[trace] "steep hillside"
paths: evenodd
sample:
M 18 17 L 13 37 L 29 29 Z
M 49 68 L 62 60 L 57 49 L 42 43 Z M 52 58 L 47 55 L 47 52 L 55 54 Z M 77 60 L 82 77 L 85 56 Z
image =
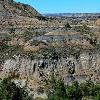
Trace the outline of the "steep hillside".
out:
M 17 16 L 31 17 L 39 16 L 40 14 L 33 8 L 29 5 L 20 3 L 17 3 L 12 0 L 1 0 L 0 3 L 0 19 L 4 18 L 2 17 L 8 18 L 6 17 Z
M 41 17 L 41 13 L 40 15 L 34 8 L 29 5 L 20 3 L 16 3 L 15 1 L 11 0 L 0 0 L 0 40 L 2 40 L 1 34 L 2 36 L 2 33 L 4 38 L 4 35 L 9 34 L 16 33 L 20 34 L 18 33 L 24 33 L 29 29 L 27 28 L 33 27 L 37 27 L 39 26 L 41 22 L 37 19 L 37 15 L 39 17 Z

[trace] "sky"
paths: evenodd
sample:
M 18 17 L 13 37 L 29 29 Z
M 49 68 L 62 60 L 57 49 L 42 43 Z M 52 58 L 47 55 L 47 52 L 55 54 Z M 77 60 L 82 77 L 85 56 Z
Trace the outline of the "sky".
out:
M 15 0 L 15 1 L 31 5 L 32 6 L 39 12 L 42 14 L 49 13 L 100 13 L 100 0 Z

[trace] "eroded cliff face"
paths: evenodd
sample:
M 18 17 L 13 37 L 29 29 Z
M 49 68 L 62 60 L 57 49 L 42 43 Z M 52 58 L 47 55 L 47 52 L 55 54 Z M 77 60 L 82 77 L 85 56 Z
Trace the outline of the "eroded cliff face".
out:
M 72 68 L 72 69 L 75 68 L 75 72 L 73 73 L 72 74 L 73 77 L 80 82 L 85 81 L 85 80 L 90 78 L 94 81 L 96 82 L 100 82 L 100 52 L 98 51 L 82 51 L 77 59 L 75 57 L 70 55 L 67 57 L 66 58 L 62 57 L 60 59 L 56 60 L 57 59 L 52 60 L 48 59 L 34 59 L 32 60 L 29 58 L 19 56 L 15 56 L 13 57 L 15 58 L 6 60 L 4 64 L 3 65 L 3 69 L 0 76 L 4 76 L 4 77 L 10 74 L 10 73 L 14 73 L 19 75 L 19 78 L 24 79 L 28 79 L 26 78 L 33 80 L 31 79 L 35 79 L 34 78 L 39 81 L 44 80 L 46 78 L 50 77 L 51 73 L 52 75 L 53 70 L 56 75 L 57 73 L 59 77 L 60 76 L 65 80 L 65 84 L 66 83 L 70 82 L 70 79 L 71 73 L 69 73 L 69 69 Z

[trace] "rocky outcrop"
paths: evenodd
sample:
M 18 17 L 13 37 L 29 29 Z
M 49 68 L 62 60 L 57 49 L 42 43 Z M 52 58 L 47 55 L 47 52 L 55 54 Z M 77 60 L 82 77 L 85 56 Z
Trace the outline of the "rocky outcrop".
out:
M 67 57 L 66 55 L 66 58 L 62 57 L 57 61 L 56 60 L 44 59 L 46 60 L 40 59 L 35 59 L 31 60 L 31 59 L 19 56 L 14 56 L 14 59 L 10 59 L 6 60 L 3 66 L 3 69 L 1 77 L 3 74 L 4 76 L 9 74 L 9 72 L 13 71 L 17 71 L 17 74 L 18 72 L 20 76 L 19 77 L 23 79 L 23 78 L 27 78 L 28 77 L 29 79 L 33 79 L 34 78 L 40 81 L 44 79 L 45 78 L 50 77 L 51 73 L 52 75 L 52 70 L 54 70 L 56 74 L 57 74 L 64 78 L 65 79 L 65 83 L 68 82 L 69 82 L 68 76 L 70 76 L 69 69 L 71 67 L 75 67 L 75 73 L 73 73 L 73 75 L 75 78 L 75 79 L 79 81 L 79 82 L 84 81 L 88 78 L 91 78 L 93 81 L 100 82 L 100 60 L 99 62 L 100 58 L 100 52 L 96 51 L 89 51 L 85 50 L 87 51 L 82 51 L 79 56 L 77 60 L 74 56 L 70 55 Z

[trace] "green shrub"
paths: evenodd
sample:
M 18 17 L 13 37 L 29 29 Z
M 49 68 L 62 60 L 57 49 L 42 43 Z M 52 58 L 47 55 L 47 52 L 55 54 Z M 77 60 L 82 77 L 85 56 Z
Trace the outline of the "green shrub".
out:
M 22 87 L 16 86 L 17 85 L 13 82 L 12 82 L 10 78 L 4 78 L 0 83 L 0 100 L 32 100 L 32 99 L 28 94 L 25 88 L 20 88 Z
M 67 86 L 67 94 L 68 100 L 81 100 L 83 95 L 82 94 L 82 90 L 81 90 L 79 85 L 77 81 L 75 82 L 70 86 Z
M 49 80 L 49 85 L 50 87 L 47 94 L 48 94 L 48 100 L 66 100 L 67 96 L 66 94 L 66 90 L 63 80 L 57 80 L 53 75 L 50 81 Z

